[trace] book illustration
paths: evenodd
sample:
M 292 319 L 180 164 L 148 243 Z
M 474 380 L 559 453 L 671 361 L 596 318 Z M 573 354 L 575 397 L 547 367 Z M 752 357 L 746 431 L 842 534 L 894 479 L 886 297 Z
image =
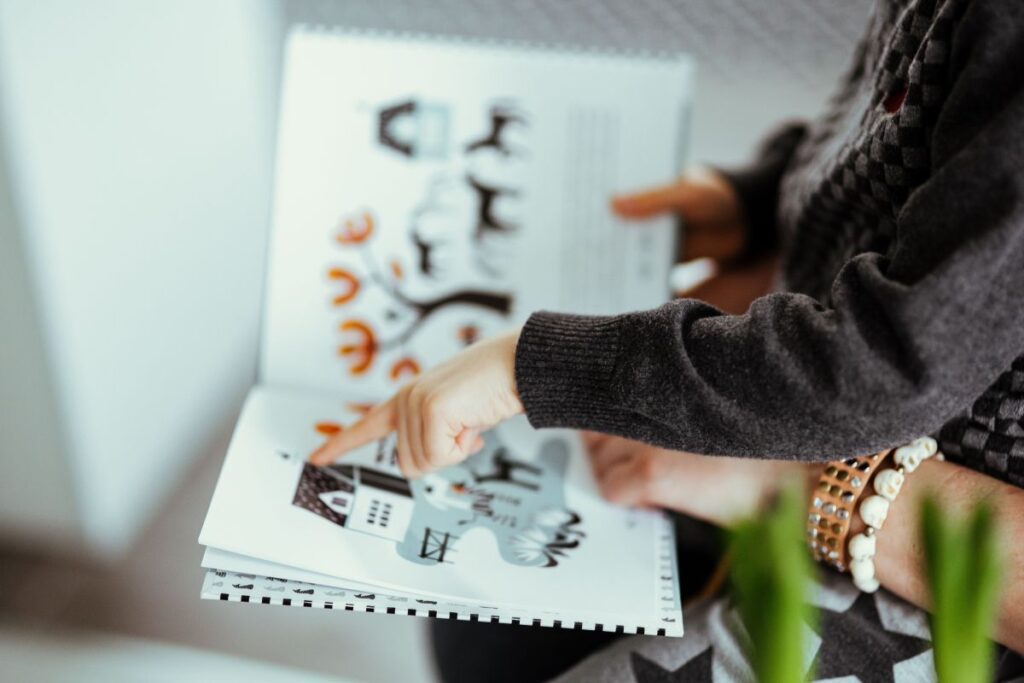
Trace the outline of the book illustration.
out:
M 449 155 L 449 145 L 452 114 L 449 106 L 443 103 L 409 98 L 383 105 L 377 109 L 377 142 L 383 147 L 410 159 L 445 160 Z M 507 157 L 526 152 L 514 138 L 518 130 L 528 125 L 526 115 L 511 101 L 498 100 L 489 107 L 485 132 L 465 144 L 462 151 L 467 154 L 490 148 Z
M 402 226 L 381 226 L 375 211 L 359 210 L 343 215 L 333 233 L 333 243 L 341 252 L 327 269 L 331 306 L 345 313 L 337 328 L 343 338 L 337 350 L 353 376 L 366 374 L 384 357 L 389 378 L 393 383 L 418 374 L 422 366 L 415 339 L 422 327 L 452 308 L 460 311 L 458 320 L 447 319 L 450 353 L 480 338 L 480 320 L 487 317 L 500 323 L 512 314 L 513 296 L 503 281 L 512 255 L 507 241 L 520 230 L 526 148 L 523 136 L 528 126 L 527 115 L 513 102 L 497 100 L 487 107 L 481 132 L 473 135 L 458 149 L 461 159 L 428 176 L 419 200 L 413 204 L 406 218 L 405 239 L 375 240 L 381 231 L 401 235 Z M 412 160 L 447 159 L 451 111 L 443 104 L 407 99 L 378 108 L 377 143 Z
M 490 106 L 489 117 L 489 128 L 486 133 L 477 139 L 471 141 L 464 147 L 467 153 L 478 151 L 490 148 L 507 157 L 526 154 L 525 146 L 515 139 L 515 133 L 527 126 L 527 116 L 513 101 L 499 101 Z
M 395 103 L 382 106 L 378 111 L 377 141 L 382 146 L 407 158 L 443 160 L 448 156 L 450 121 L 451 117 L 449 107 L 443 104 L 410 98 Z
M 545 441 L 535 461 L 516 458 L 493 431 L 486 434 L 484 449 L 464 462 L 411 481 L 398 475 L 392 461 L 384 462 L 378 457 L 372 465 L 338 464 L 320 468 L 305 463 L 294 495 L 293 505 L 303 508 L 346 530 L 369 534 L 394 543 L 398 554 L 407 561 L 428 565 L 454 562 L 460 536 L 474 527 L 484 527 L 494 535 L 502 560 L 515 566 L 552 568 L 570 556 L 586 537 L 580 515 L 565 506 L 564 489 L 569 450 L 563 439 Z

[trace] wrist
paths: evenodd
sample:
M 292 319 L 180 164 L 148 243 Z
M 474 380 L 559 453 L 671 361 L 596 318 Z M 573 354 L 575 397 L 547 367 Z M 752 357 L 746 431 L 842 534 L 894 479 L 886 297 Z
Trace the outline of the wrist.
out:
M 510 407 L 513 414 L 518 414 L 524 412 L 524 407 L 519 394 L 516 379 L 516 365 L 517 349 L 522 327 L 518 327 L 501 335 L 498 340 L 502 362 L 507 383 Z

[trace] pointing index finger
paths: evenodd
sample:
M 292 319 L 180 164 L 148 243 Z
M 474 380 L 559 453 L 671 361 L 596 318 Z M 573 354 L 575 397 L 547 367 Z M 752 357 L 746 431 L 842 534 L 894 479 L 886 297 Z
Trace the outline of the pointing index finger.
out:
M 343 430 L 331 438 L 309 456 L 309 460 L 312 464 L 320 466 L 331 464 L 345 453 L 353 449 L 384 437 L 395 429 L 395 399 L 393 398 L 374 407 L 360 420 L 348 428 Z
M 667 211 L 680 210 L 684 207 L 688 194 L 686 187 L 681 181 L 675 182 L 629 194 L 619 195 L 612 198 L 612 208 L 620 217 L 636 219 L 647 218 Z

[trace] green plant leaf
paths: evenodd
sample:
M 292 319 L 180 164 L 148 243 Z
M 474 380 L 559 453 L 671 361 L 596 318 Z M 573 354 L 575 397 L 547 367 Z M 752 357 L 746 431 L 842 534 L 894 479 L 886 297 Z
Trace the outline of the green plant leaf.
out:
M 921 530 L 925 553 L 925 566 L 932 599 L 932 608 L 930 618 L 936 670 L 940 683 L 982 683 L 993 679 L 993 645 L 989 637 L 996 619 L 1000 565 L 994 519 L 989 508 L 983 504 L 976 507 L 964 524 L 948 519 L 934 499 L 928 496 L 922 504 Z
M 750 661 L 756 677 L 763 683 L 789 683 L 804 679 L 803 644 L 805 629 L 816 622 L 816 611 L 805 601 L 805 592 L 810 584 L 813 566 L 803 541 L 804 517 L 802 498 L 797 488 L 786 490 L 770 514 L 740 522 L 731 530 L 729 546 L 732 558 L 732 584 L 740 615 L 750 638 Z

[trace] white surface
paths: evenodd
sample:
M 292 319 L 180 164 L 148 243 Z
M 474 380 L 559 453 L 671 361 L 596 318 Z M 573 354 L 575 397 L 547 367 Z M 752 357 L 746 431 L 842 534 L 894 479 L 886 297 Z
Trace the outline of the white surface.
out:
M 277 2 L 249 1 L 149 3 L 111 0 L 85 4 L 55 0 L 5 0 L 0 3 L 0 79 L 5 159 L 45 362 L 33 364 L 25 354 L 3 355 L 3 374 L 23 386 L 53 384 L 57 423 L 49 425 L 61 445 L 45 444 L 47 462 L 59 447 L 70 484 L 53 477 L 46 484 L 75 505 L 73 514 L 48 515 L 81 535 L 91 552 L 115 554 L 126 545 L 214 428 L 236 404 L 253 374 L 270 182 L 280 31 Z M 33 435 L 0 435 L 0 456 L 5 472 L 23 471 L 20 477 L 4 476 L 0 498 L 13 495 L 21 512 L 11 522 L 31 516 L 26 509 L 53 505 L 51 492 L 10 495 L 7 487 L 25 487 L 46 477 L 23 446 Z M 5 394 L 1 410 L 20 398 Z
M 0 678 L 7 681 L 34 681 L 39 683 L 120 682 L 177 683 L 181 681 L 244 681 L 248 683 L 291 683 L 298 680 L 311 683 L 344 683 L 347 679 L 190 648 L 125 637 L 82 633 L 45 633 L 0 627 Z

